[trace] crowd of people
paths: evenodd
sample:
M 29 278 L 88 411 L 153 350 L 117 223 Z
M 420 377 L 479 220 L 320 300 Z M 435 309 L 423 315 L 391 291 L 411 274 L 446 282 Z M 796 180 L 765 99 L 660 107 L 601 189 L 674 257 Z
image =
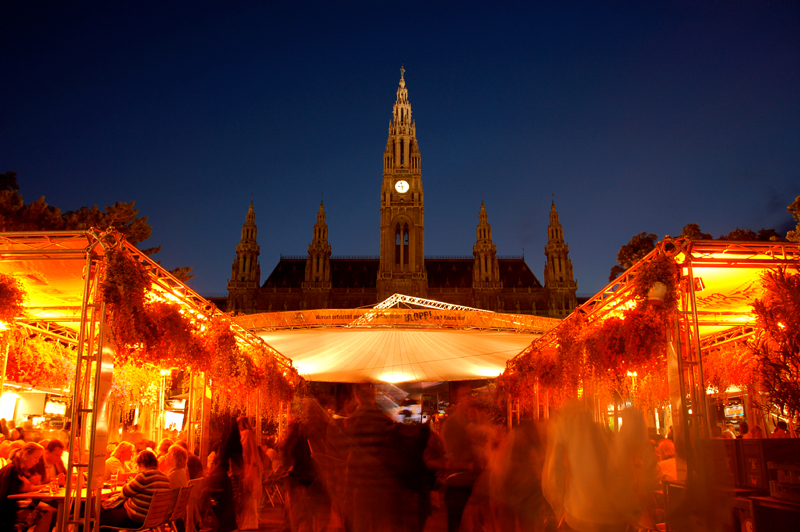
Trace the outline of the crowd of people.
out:
M 204 468 L 201 460 L 189 451 L 185 440 L 162 439 L 159 443 L 143 439 L 136 426 L 131 432 L 136 443 L 126 440 L 109 444 L 106 450 L 105 481 L 112 481 L 122 486 L 121 495 L 105 506 L 100 515 L 100 524 L 121 527 L 139 528 L 144 521 L 154 492 L 163 489 L 187 488 L 190 480 L 204 477 Z M 0 530 L 31 530 L 35 532 L 46 532 L 55 526 L 55 506 L 35 499 L 28 504 L 20 505 L 17 500 L 9 499 L 9 495 L 32 492 L 51 484 L 63 486 L 66 482 L 69 454 L 65 443 L 70 441 L 67 431 L 53 431 L 50 438 L 31 441 L 24 439 L 43 432 L 19 430 L 0 420 L 0 427 L 8 429 L 8 437 L 0 436 L 4 440 L 0 444 L 0 514 Z
M 280 442 L 269 441 L 263 446 L 246 416 L 230 421 L 220 439 L 212 444 L 206 465 L 177 433 L 158 442 L 145 439 L 136 426 L 125 432 L 123 441 L 108 445 L 104 479 L 122 486 L 121 495 L 103 506 L 100 525 L 138 528 L 144 520 L 155 490 L 185 488 L 193 479 L 205 479 L 205 512 L 189 522 L 211 524 L 221 532 L 259 528 L 259 507 L 264 504 L 270 482 L 280 491 L 292 532 L 315 532 L 331 528 L 354 532 L 421 532 L 434 507 L 445 507 L 448 532 L 575 530 L 579 532 L 613 532 L 639 522 L 648 511 L 661 480 L 677 480 L 676 448 L 670 434 L 663 438 L 647 428 L 642 414 L 630 409 L 621 413 L 622 427 L 616 432 L 596 422 L 581 403 L 568 404 L 552 419 L 539 423 L 524 421 L 510 431 L 492 421 L 489 412 L 465 394 L 458 396 L 442 425 L 396 423 L 378 407 L 373 386 L 355 386 L 352 400 L 333 416 L 310 397 L 294 413 Z M 55 526 L 55 508 L 44 501 L 22 507 L 6 496 L 31 491 L 49 483 L 66 483 L 69 434 L 53 431 L 38 442 L 24 440 L 27 433 L 0 421 L 0 428 L 9 432 L 0 445 L 0 530 L 20 529 L 46 532 Z M 778 422 L 772 438 L 791 437 L 784 422 Z M 740 422 L 740 438 L 758 438 L 757 432 Z M 718 426 L 713 437 L 727 437 Z

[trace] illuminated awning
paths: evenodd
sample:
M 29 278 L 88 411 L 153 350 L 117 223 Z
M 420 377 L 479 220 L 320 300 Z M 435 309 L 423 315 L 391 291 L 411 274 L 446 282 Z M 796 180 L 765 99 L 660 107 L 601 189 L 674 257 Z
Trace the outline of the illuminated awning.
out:
M 305 380 L 331 382 L 430 382 L 467 380 L 497 377 L 505 368 L 506 362 L 537 338 L 557 325 L 561 320 L 536 316 L 499 313 L 474 310 L 455 310 L 431 308 L 387 308 L 383 309 L 324 309 L 247 315 L 233 318 L 238 324 L 256 334 L 290 359 Z

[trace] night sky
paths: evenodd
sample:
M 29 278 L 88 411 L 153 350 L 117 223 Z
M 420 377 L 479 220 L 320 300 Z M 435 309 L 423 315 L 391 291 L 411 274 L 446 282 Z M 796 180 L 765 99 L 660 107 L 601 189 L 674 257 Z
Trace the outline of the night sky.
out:
M 0 171 L 15 170 L 26 203 L 41 196 L 63 210 L 133 200 L 153 226 L 153 236 L 141 247 L 164 246 L 155 258 L 168 268 L 193 265 L 195 277 L 189 284 L 201 294 L 225 293 L 235 249 L 251 196 L 255 204 L 263 283 L 281 255 L 305 254 L 323 194 L 333 255 L 378 255 L 380 194 L 387 130 L 403 61 L 422 158 L 426 255 L 471 255 L 481 198 L 485 201 L 499 255 L 525 255 L 528 264 L 542 281 L 549 208 L 554 194 L 581 294 L 593 294 L 604 286 L 619 247 L 640 231 L 677 235 L 691 221 L 716 237 L 737 228 L 787 230 L 794 225 L 785 207 L 800 193 L 800 5 L 797 1 L 645 2 L 549 2 L 543 7 L 524 2 L 338 1 L 47 2 L 4 0 L 0 12 Z

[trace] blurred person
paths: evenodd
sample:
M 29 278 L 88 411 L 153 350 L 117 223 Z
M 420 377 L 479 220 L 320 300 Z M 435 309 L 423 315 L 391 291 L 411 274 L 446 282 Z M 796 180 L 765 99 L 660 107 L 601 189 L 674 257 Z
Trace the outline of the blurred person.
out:
M 545 450 L 536 425 L 530 420 L 525 420 L 512 430 L 503 440 L 492 455 L 489 467 L 489 496 L 492 503 L 492 516 L 499 531 L 507 531 L 533 532 L 545 529 L 547 523 L 554 523 L 555 517 L 542 492 L 541 474 L 544 462 Z
M 481 466 L 476 447 L 473 443 L 471 433 L 468 429 L 470 423 L 468 402 L 469 392 L 461 389 L 455 402 L 454 412 L 448 416 L 442 427 L 442 437 L 445 448 L 447 464 L 447 475 L 444 480 L 445 488 L 445 503 L 447 514 L 447 524 L 448 532 L 457 532 L 460 528 L 464 510 L 472 494 L 473 488 L 481 472 Z
M 478 475 L 471 494 L 462 514 L 461 523 L 461 528 L 466 530 L 481 529 L 484 523 L 489 522 L 492 518 L 492 512 L 493 502 L 490 497 L 489 478 L 487 468 L 491 458 L 502 439 L 502 431 L 500 427 L 491 422 L 484 411 L 474 406 L 470 406 L 467 410 L 469 422 L 466 429 L 474 451 L 476 471 Z
M 169 449 L 165 457 L 165 462 L 167 466 L 167 470 L 166 475 L 169 480 L 172 489 L 187 487 L 189 482 L 187 468 L 188 452 L 181 446 L 177 444 L 173 444 Z
M 326 528 L 331 512 L 331 502 L 329 492 L 327 463 L 315 463 L 312 453 L 318 456 L 327 456 L 326 440 L 329 422 L 327 414 L 314 399 L 305 398 L 302 403 L 300 415 L 293 415 L 282 448 L 284 462 L 290 468 L 287 479 L 288 495 L 287 505 L 291 529 L 295 531 L 303 529 L 322 530 Z
M 11 457 L 13 451 L 20 448 L 24 446 L 24 442 L 20 440 L 6 440 L 0 447 L 0 457 L 7 459 Z
M 3 435 L 5 439 L 9 439 L 9 429 L 7 420 L 4 418 L 0 418 L 0 433 Z
M 111 456 L 106 461 L 105 478 L 108 479 L 115 473 L 120 477 L 124 479 L 134 473 L 129 464 L 134 455 L 135 448 L 133 444 L 126 441 L 121 441 L 114 449 Z
M 138 424 L 134 424 L 131 432 L 129 432 L 127 439 L 130 443 L 137 444 L 143 439 L 143 435 L 140 429 Z
M 749 426 L 747 422 L 742 420 L 739 424 L 739 435 L 735 437 L 738 439 L 742 439 L 748 434 L 749 430 Z
M 137 529 L 141 527 L 147 515 L 154 492 L 158 490 L 170 490 L 170 484 L 168 479 L 158 468 L 159 463 L 153 451 L 146 450 L 140 452 L 135 459 L 137 474 L 122 488 L 123 504 L 116 507 L 103 509 L 100 515 L 100 526 L 107 525 L 122 528 Z
M 243 416 L 237 419 L 242 448 L 243 469 L 240 485 L 240 495 L 239 530 L 258 529 L 258 504 L 261 493 L 261 482 L 263 466 L 261 461 L 255 434 L 248 418 Z
M 189 451 L 188 445 L 185 440 L 181 440 L 176 443 L 187 451 L 187 472 L 189 480 L 192 480 L 204 477 L 205 471 L 201 460 L 193 453 Z
M 118 444 L 113 442 L 109 443 L 106 447 L 106 453 L 105 458 L 106 460 L 112 456 L 113 454 L 114 449 L 116 448 Z
M 733 426 L 730 422 L 726 426 L 725 430 L 723 432 L 723 438 L 728 439 L 736 439 L 736 434 Z
M 615 436 L 606 428 L 594 422 L 590 413 L 577 401 L 562 408 L 557 417 L 548 444 L 543 476 L 543 492 L 560 522 L 565 522 L 570 528 L 579 532 L 624 532 L 629 524 L 636 524 L 644 510 L 645 498 L 657 485 L 656 457 L 648 440 L 642 415 L 629 410 L 622 411 L 623 425 Z
M 784 421 L 778 421 L 776 424 L 776 428 L 774 432 L 770 435 L 770 439 L 781 438 L 790 438 L 791 436 L 787 429 L 787 423 Z
M 677 481 L 677 468 L 675 446 L 672 440 L 665 439 L 660 442 L 659 441 L 658 452 L 660 459 L 658 466 L 661 480 Z
M 431 452 L 428 456 L 429 460 L 426 464 L 425 456 L 431 437 L 432 432 L 429 424 L 402 424 L 396 423 L 390 429 L 385 446 L 384 462 L 392 478 L 396 479 L 398 491 L 397 502 L 405 510 L 397 517 L 402 521 L 403 529 L 408 532 L 422 532 L 425 523 L 431 512 L 431 493 L 436 481 L 436 472 L 428 467 L 428 462 L 435 466 L 435 462 L 431 462 Z
M 21 429 L 14 428 L 10 430 L 9 435 L 9 440 L 12 441 L 22 440 L 22 429 Z
M 349 450 L 346 477 L 351 504 L 347 512 L 346 520 L 352 527 L 350 532 L 366 532 L 370 530 L 388 530 L 397 524 L 386 517 L 393 508 L 391 497 L 394 492 L 393 483 L 381 461 L 382 454 L 388 431 L 394 422 L 378 408 L 374 388 L 370 385 L 357 385 L 355 389 L 356 409 L 345 421 L 343 434 L 349 438 Z
M 747 432 L 743 437 L 745 439 L 759 439 L 763 438 L 763 431 L 760 426 L 755 426 Z
M 276 441 L 274 436 L 270 436 L 267 440 L 263 446 L 265 455 L 269 458 L 271 466 L 273 471 L 276 471 L 280 466 L 280 462 L 278 454 L 276 450 Z
M 164 460 L 169 449 L 174 443 L 172 439 L 168 438 L 163 438 L 155 449 L 155 453 L 159 462 L 159 470 L 165 473 L 167 467 Z
M 216 440 L 210 444 L 208 457 L 207 458 L 207 469 L 210 471 L 214 465 L 214 462 L 217 456 L 220 445 L 220 440 Z
M 57 480 L 60 485 L 64 485 L 66 478 L 66 469 L 61 458 L 64 451 L 64 444 L 58 440 L 54 439 L 46 443 L 45 450 L 39 462 L 31 471 L 39 475 L 41 479 L 41 484 L 47 484 L 53 480 Z
M 30 505 L 24 508 L 19 508 L 17 500 L 8 499 L 8 496 L 35 490 L 35 487 L 27 477 L 31 474 L 31 470 L 39 461 L 44 453 L 44 449 L 37 443 L 29 442 L 14 451 L 10 462 L 0 470 L 0 530 L 16 530 L 18 524 L 23 531 L 33 527 L 33 532 L 44 532 L 50 529 L 52 521 L 55 517 L 56 509 L 42 502 L 33 501 Z
M 242 446 L 238 426 L 234 417 L 230 423 L 226 424 L 225 431 L 219 445 L 217 454 L 208 475 L 206 484 L 216 503 L 212 505 L 212 510 L 217 520 L 219 532 L 231 532 L 237 529 L 236 514 L 236 508 L 233 493 L 230 471 L 232 462 L 242 463 Z

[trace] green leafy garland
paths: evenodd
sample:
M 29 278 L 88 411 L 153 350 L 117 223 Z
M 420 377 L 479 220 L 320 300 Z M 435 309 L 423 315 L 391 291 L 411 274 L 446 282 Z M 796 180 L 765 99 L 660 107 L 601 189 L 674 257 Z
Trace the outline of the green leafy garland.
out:
M 24 309 L 24 304 L 26 296 L 24 291 L 18 280 L 12 276 L 0 273 L 0 321 L 10 323 L 17 317 L 21 315 Z
M 135 261 L 123 251 L 108 251 L 106 274 L 100 287 L 103 299 L 109 308 L 111 329 L 118 364 L 122 366 L 151 364 L 165 368 L 182 368 L 206 372 L 215 391 L 214 404 L 218 410 L 243 410 L 247 408 L 249 395 L 241 391 L 261 389 L 262 406 L 276 411 L 280 401 L 291 400 L 294 384 L 300 379 L 293 368 L 282 368 L 265 346 L 241 346 L 230 327 L 230 322 L 220 315 L 201 321 L 196 320 L 176 304 L 147 298 L 152 283 L 143 266 Z M 119 394 L 132 395 L 134 389 L 143 389 L 141 384 Z M 137 380 L 146 376 L 128 372 Z

